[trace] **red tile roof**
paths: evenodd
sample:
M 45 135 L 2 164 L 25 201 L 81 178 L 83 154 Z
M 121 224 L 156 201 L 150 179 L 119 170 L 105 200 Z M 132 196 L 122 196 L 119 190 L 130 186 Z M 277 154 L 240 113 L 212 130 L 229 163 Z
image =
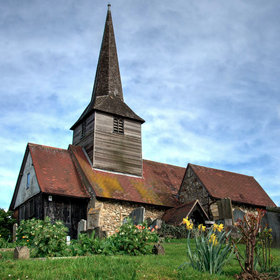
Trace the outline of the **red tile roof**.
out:
M 234 202 L 246 204 L 250 204 L 258 206 L 276 206 L 275 204 L 259 184 L 254 178 L 254 177 L 231 172 L 200 166 L 192 164 L 189 164 L 189 166 L 193 171 L 207 190 L 212 197 L 220 199 L 228 197 Z
M 32 159 L 36 175 L 40 188 L 43 193 L 73 197 L 86 198 L 90 197 L 80 181 L 79 176 L 73 163 L 70 154 L 68 150 L 61 149 L 29 143 L 28 146 Z
M 69 145 L 69 148 L 73 153 L 84 174 L 95 193 L 97 197 L 109 198 L 156 205 L 173 207 L 179 204 L 176 198 L 185 170 L 185 168 L 170 165 L 151 161 L 143 160 L 143 178 L 134 176 L 115 173 L 107 171 L 103 171 L 92 168 L 87 159 L 81 147 Z

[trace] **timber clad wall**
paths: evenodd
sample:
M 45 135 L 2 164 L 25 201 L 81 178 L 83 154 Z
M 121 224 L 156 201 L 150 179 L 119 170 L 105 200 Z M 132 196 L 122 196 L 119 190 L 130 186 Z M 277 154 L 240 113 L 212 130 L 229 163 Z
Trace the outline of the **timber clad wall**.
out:
M 141 124 L 140 122 L 128 119 L 124 119 L 124 134 L 113 133 L 113 115 L 105 114 L 107 113 L 96 112 L 95 122 L 94 145 L 93 167 L 119 172 L 137 175 L 138 176 L 142 176 L 142 154 L 141 131 Z
M 94 125 L 95 113 L 94 113 L 88 117 L 85 121 L 85 134 L 86 135 L 82 136 L 83 122 L 78 125 L 75 129 L 73 133 L 73 145 L 81 146 L 84 147 L 84 148 L 88 155 L 92 163 L 93 161 L 93 147 L 94 129 Z
M 46 216 L 50 217 L 53 222 L 60 219 L 69 230 L 68 235 L 70 235 L 72 239 L 77 237 L 77 228 L 78 222 L 82 219 L 86 219 L 87 215 L 87 201 L 83 199 L 69 198 L 57 196 L 51 196 L 53 201 L 49 201 L 49 195 L 43 194 L 38 194 L 38 195 L 27 201 L 19 207 L 19 222 L 29 219 L 34 218 L 44 220 Z
M 40 189 L 36 176 L 35 170 L 33 164 L 32 158 L 29 151 L 26 161 L 23 172 L 23 173 L 19 175 L 21 176 L 19 189 L 15 204 L 15 208 L 22 204 L 29 199 L 39 193 L 40 193 Z M 27 176 L 29 176 L 29 185 L 27 188 Z

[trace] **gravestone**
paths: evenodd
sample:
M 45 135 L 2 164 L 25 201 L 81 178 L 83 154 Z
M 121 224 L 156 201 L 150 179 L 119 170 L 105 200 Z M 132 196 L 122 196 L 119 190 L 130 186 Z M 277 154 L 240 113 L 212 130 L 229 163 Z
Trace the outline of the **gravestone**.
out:
M 101 239 L 105 238 L 107 234 L 106 235 L 106 231 L 103 231 L 101 227 L 97 227 L 94 229 L 95 233 L 95 238 L 97 238 Z
M 140 224 L 144 222 L 145 210 L 144 206 L 139 208 L 135 209 L 129 214 L 129 218 L 131 219 L 133 224 L 136 225 Z
M 219 220 L 232 219 L 233 219 L 232 209 L 232 205 L 231 200 L 230 198 L 224 198 L 219 201 L 217 201 L 218 207 L 219 216 Z
M 16 222 L 13 226 L 13 241 L 14 243 L 17 239 L 16 235 L 18 227 L 18 225 Z
M 152 224 L 151 227 L 152 228 L 160 229 L 162 224 L 162 220 L 160 219 L 155 219 Z
M 79 235 L 79 234 L 87 230 L 87 221 L 83 219 L 82 218 L 78 224 L 78 237 Z
M 152 225 L 153 221 L 149 216 L 148 218 L 146 218 L 145 222 L 146 222 L 148 227 Z
M 26 246 L 19 246 L 21 247 L 16 247 L 14 251 L 14 259 L 29 259 L 30 255 L 30 251 L 28 247 Z
M 87 233 L 89 237 L 93 236 L 91 235 L 94 234 L 94 238 L 98 238 L 101 239 L 106 238 L 107 234 L 107 232 L 102 230 L 102 228 L 101 227 L 97 227 L 94 229 L 89 229 L 86 231 L 81 233 Z
M 159 244 L 155 244 L 152 250 L 153 254 L 158 255 L 165 255 L 165 250 L 164 248 L 161 244 L 157 243 Z
M 261 224 L 264 226 L 268 225 L 267 226 L 272 229 L 272 233 L 271 233 L 273 238 L 272 245 L 273 248 L 280 248 L 280 213 L 276 211 L 273 212 L 267 211 L 262 219 Z M 278 209 L 280 209 L 279 207 Z
M 101 212 L 103 205 L 104 204 L 100 203 L 99 202 L 98 207 L 92 208 L 91 207 L 87 214 L 87 219 L 88 223 L 87 225 L 87 229 L 92 229 L 100 226 L 100 218 Z
M 242 220 L 245 214 L 246 213 L 241 210 L 237 208 L 237 210 L 236 208 L 233 212 L 233 216 L 234 222 L 235 224 L 239 218 L 240 219 Z

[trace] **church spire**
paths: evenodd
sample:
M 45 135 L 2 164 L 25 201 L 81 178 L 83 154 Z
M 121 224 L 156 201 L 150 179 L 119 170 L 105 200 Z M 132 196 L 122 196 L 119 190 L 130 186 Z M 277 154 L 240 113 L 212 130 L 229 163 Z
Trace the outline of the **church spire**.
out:
M 115 39 L 110 4 L 108 4 L 108 8 L 103 37 L 100 51 L 98 64 L 95 79 L 92 95 L 92 102 L 96 102 L 96 97 L 114 96 L 120 98 L 123 102 L 123 96 L 121 80 L 118 59 Z
M 143 124 L 144 120 L 132 111 L 128 105 L 124 101 L 121 80 L 115 39 L 110 4 L 108 4 L 107 14 L 104 31 L 95 78 L 91 100 L 89 104 L 80 117 L 71 128 L 72 131 L 96 110 L 119 116 L 139 121 Z

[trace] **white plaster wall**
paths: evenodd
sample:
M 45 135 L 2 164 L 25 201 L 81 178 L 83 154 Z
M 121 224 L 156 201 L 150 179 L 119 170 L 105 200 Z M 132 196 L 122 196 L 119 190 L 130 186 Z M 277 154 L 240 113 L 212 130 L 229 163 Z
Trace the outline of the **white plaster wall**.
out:
M 20 184 L 15 204 L 15 208 L 22 204 L 23 203 L 30 198 L 34 196 L 40 192 L 40 188 L 37 180 L 34 167 L 32 163 L 32 159 L 30 154 L 29 152 L 26 162 Z M 30 185 L 28 189 L 26 189 L 27 187 L 27 174 L 30 173 Z

